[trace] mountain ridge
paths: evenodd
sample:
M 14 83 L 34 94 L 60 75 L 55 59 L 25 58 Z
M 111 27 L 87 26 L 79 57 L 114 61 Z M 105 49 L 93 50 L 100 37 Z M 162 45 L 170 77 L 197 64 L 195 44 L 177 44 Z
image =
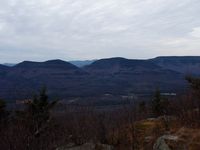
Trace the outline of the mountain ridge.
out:
M 68 62 L 61 60 L 51 60 L 40 62 L 24 61 L 12 67 L 6 67 L 0 64 L 0 76 L 1 74 L 0 83 L 0 98 L 9 99 L 23 99 L 35 91 L 44 85 L 49 89 L 50 96 L 57 95 L 62 98 L 73 97 L 79 97 L 103 95 L 107 93 L 118 95 L 127 95 L 130 93 L 152 93 L 158 86 L 162 92 L 174 92 L 181 91 L 187 88 L 184 79 L 187 72 L 186 68 L 191 66 L 193 70 L 192 70 L 191 74 L 195 73 L 200 76 L 200 70 L 198 73 L 196 69 L 200 64 L 199 57 L 195 57 L 195 61 L 191 63 L 193 57 L 185 57 L 181 58 L 171 57 L 159 57 L 152 59 L 128 59 L 120 57 L 115 57 L 113 58 L 100 59 L 87 66 L 80 68 Z M 23 97 L 18 93 L 24 93 Z

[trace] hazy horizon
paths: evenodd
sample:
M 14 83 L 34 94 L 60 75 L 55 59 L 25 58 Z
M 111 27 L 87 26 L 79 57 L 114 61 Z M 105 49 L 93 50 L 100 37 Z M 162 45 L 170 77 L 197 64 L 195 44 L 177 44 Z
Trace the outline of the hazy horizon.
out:
M 169 56 L 171 55 L 167 55 L 165 56 L 158 56 L 147 58 L 135 58 L 119 57 L 120 56 L 116 57 L 115 56 L 111 57 L 100 58 L 96 59 L 98 58 L 94 59 L 84 59 L 86 60 L 82 59 L 78 60 L 79 59 L 75 60 L 76 59 L 72 60 L 74 59 L 70 60 L 57 58 L 48 59 L 38 60 L 30 60 L 26 59 L 21 61 L 11 62 L 0 62 L 0 64 L 5 64 L 9 65 L 10 63 L 10 65 L 14 64 L 12 65 L 17 64 L 25 61 L 36 62 L 42 62 L 54 60 L 60 60 L 68 62 L 84 61 L 95 61 L 103 59 L 118 58 L 122 58 L 136 60 L 144 60 L 153 59 L 159 57 L 200 57 L 200 55 L 196 56 L 192 55 L 183 55 L 179 56 L 177 55 L 171 56 L 173 55 Z
M 17 63 L 25 60 L 40 61 L 50 60 L 56 58 L 69 61 L 72 60 L 88 60 L 115 57 L 123 57 L 131 59 L 140 59 L 153 58 L 159 56 L 193 56 L 200 55 L 200 1 L 198 0 L 134 0 L 99 0 L 95 1 L 89 0 L 84 1 L 80 0 L 75 1 L 71 0 L 0 0 L 0 63 Z

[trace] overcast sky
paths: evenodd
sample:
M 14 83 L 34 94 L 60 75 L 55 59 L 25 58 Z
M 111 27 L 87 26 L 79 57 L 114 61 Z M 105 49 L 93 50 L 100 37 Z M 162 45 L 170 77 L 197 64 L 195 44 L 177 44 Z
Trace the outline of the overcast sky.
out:
M 144 58 L 150 58 L 162 55 L 200 55 L 200 0 L 0 0 L 0 63 L 7 62 L 19 62 L 25 60 L 41 61 L 51 59 L 77 60 L 94 59 L 109 57 Z

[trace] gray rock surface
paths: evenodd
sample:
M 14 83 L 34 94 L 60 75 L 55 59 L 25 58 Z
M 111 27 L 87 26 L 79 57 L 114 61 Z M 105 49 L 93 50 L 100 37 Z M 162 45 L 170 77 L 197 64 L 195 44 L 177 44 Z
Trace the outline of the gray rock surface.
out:
M 180 140 L 178 136 L 168 135 L 162 135 L 164 136 L 159 137 L 153 147 L 153 150 L 186 150 L 186 145 L 182 142 L 184 141 Z
M 153 150 L 171 150 L 166 143 L 164 138 L 162 137 L 160 137 L 160 139 L 159 137 L 153 147 Z
M 154 145 L 153 150 L 171 150 L 167 143 L 170 141 L 173 142 L 177 142 L 178 138 L 177 136 L 167 135 L 165 135 L 157 139 L 156 143 Z
M 72 146 L 72 147 L 68 145 L 68 146 L 61 147 L 56 149 L 57 150 L 113 150 L 114 148 L 112 146 L 103 144 L 99 144 L 89 143 L 85 143 L 85 144 L 78 146 Z

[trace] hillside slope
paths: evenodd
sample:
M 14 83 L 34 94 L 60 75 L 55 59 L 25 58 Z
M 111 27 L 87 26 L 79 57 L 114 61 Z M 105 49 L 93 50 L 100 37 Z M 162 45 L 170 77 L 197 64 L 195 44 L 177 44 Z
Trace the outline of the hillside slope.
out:
M 45 85 L 48 89 L 50 96 L 58 97 L 66 99 L 69 97 L 97 97 L 105 94 L 122 95 L 127 95 L 132 94 L 141 95 L 152 94 L 157 87 L 163 92 L 171 92 L 175 93 L 183 91 L 186 87 L 185 76 L 188 72 L 188 67 L 191 74 L 200 75 L 200 64 L 199 57 L 160 57 L 148 60 L 134 60 L 116 57 L 118 58 L 111 58 L 98 60 L 89 65 L 82 68 L 79 68 L 72 64 L 61 60 L 52 60 L 44 62 L 34 62 L 26 61 L 18 64 L 12 67 L 6 67 L 2 65 L 0 67 L 0 97 L 6 99 L 20 99 L 30 97 L 40 88 Z
M 187 74 L 200 75 L 200 57 L 196 56 L 191 56 L 179 57 L 176 56 L 172 57 L 158 57 L 154 59 L 152 59 L 149 61 L 165 69 L 167 69 L 179 72 L 180 73 Z

